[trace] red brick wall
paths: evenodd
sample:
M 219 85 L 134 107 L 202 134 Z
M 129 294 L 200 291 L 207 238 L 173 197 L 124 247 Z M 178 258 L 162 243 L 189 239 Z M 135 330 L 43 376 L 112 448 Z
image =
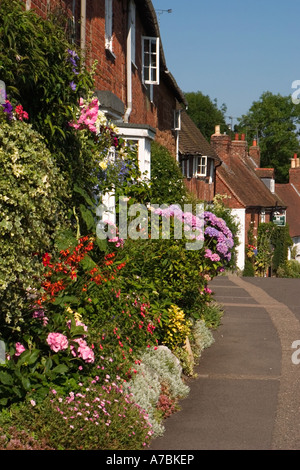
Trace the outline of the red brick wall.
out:
M 114 57 L 105 50 L 105 0 L 88 0 L 86 16 L 86 64 L 90 69 L 96 60 L 98 63 L 95 76 L 96 88 L 103 91 L 112 91 L 127 107 L 126 43 L 127 37 L 128 9 L 128 0 L 114 0 L 113 5 L 113 47 Z M 136 124 L 147 124 L 157 129 L 156 139 L 170 151 L 176 157 L 176 134 L 172 131 L 173 123 L 173 113 L 176 107 L 176 99 L 172 91 L 161 78 L 160 86 L 153 85 L 153 102 L 150 101 L 149 89 L 142 82 L 142 53 L 141 36 L 147 33 L 144 29 L 144 19 L 140 18 L 137 10 L 136 15 L 136 68 L 132 65 L 132 100 L 133 104 L 129 122 Z M 47 14 L 47 0 L 31 0 L 31 6 L 41 17 L 46 18 Z M 58 6 L 68 14 L 71 14 L 72 0 L 51 0 L 50 5 L 51 10 Z M 76 0 L 76 22 L 80 22 L 80 0 Z
M 67 14 L 71 14 L 72 2 L 72 0 L 51 0 L 47 2 L 47 0 L 30 0 L 29 5 L 30 3 L 30 8 L 34 10 L 38 15 L 45 19 L 46 19 L 50 12 L 55 10 L 56 8 L 60 8 L 62 12 L 64 12 Z M 24 4 L 26 4 L 26 0 L 22 0 Z
M 213 200 L 214 194 L 214 185 L 213 183 L 209 184 L 208 182 L 195 178 L 187 179 L 185 177 L 184 181 L 189 191 L 197 197 L 197 199 L 203 200 L 209 202 Z

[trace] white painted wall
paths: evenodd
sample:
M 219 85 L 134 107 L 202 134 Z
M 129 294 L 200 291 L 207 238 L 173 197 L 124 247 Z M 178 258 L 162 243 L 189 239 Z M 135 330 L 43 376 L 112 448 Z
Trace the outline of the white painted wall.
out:
M 297 249 L 295 258 L 299 263 L 300 261 L 300 237 L 294 237 L 292 238 L 293 244 L 294 245 L 290 248 L 294 249 L 295 246 Z M 290 249 L 288 254 L 288 258 L 291 259 L 291 249 Z
M 231 210 L 232 214 L 239 225 L 239 230 L 238 234 L 239 242 L 240 242 L 237 248 L 237 267 L 241 270 L 245 269 L 244 268 L 245 262 L 245 209 L 233 209 Z

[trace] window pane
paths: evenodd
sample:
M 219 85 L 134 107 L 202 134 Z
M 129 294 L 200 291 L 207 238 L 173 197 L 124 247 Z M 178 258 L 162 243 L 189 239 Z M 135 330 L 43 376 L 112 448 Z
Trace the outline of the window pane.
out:
M 145 67 L 149 67 L 150 65 L 150 55 L 147 53 L 145 53 L 144 56 L 144 65 Z
M 150 71 L 149 67 L 144 67 L 144 81 L 149 81 L 150 79 Z
M 146 53 L 150 53 L 149 46 L 149 41 L 150 40 L 146 39 L 144 41 L 144 52 Z

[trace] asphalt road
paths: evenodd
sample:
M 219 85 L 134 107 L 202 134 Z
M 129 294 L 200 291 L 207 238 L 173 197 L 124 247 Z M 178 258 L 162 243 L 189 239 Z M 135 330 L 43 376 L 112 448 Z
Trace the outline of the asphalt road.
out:
M 300 450 L 300 279 L 252 278 L 243 278 L 235 276 L 221 277 L 215 279 L 210 286 L 215 293 L 215 299 L 225 308 L 221 326 L 213 333 L 215 341 L 213 345 L 204 351 L 196 370 L 197 378 L 189 380 L 190 392 L 189 396 L 180 402 L 181 410 L 165 420 L 165 434 L 153 440 L 150 449 L 154 451 L 163 450 Z

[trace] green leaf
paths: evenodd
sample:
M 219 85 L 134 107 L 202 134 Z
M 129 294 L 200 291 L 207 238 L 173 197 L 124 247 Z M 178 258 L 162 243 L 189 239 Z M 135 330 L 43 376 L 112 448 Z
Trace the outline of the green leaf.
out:
M 83 219 L 86 224 L 88 230 L 90 230 L 95 227 L 95 220 L 93 215 L 92 212 L 83 205 L 81 204 L 79 208 L 80 210 L 81 215 Z
M 6 372 L 0 372 L 0 382 L 4 385 L 13 385 L 13 380 L 10 374 Z
M 74 191 L 81 195 L 85 200 L 88 205 L 92 207 L 95 206 L 95 202 L 93 201 L 92 200 L 85 190 L 84 190 L 81 188 L 76 184 L 75 183 L 73 190 L 74 188 Z
M 22 379 L 22 384 L 25 390 L 30 390 L 31 386 L 30 380 L 28 378 L 23 376 Z
M 28 364 L 32 364 L 35 363 L 38 358 L 40 354 L 40 350 L 36 349 L 34 350 L 32 350 L 30 356 L 28 360 Z
M 59 365 L 55 367 L 52 371 L 53 372 L 57 374 L 64 374 L 68 371 L 68 367 L 64 364 L 59 364 Z
M 73 304 L 78 302 L 78 298 L 75 296 L 66 296 L 62 295 L 61 297 L 57 297 L 53 303 L 55 305 L 61 305 L 67 303 Z

